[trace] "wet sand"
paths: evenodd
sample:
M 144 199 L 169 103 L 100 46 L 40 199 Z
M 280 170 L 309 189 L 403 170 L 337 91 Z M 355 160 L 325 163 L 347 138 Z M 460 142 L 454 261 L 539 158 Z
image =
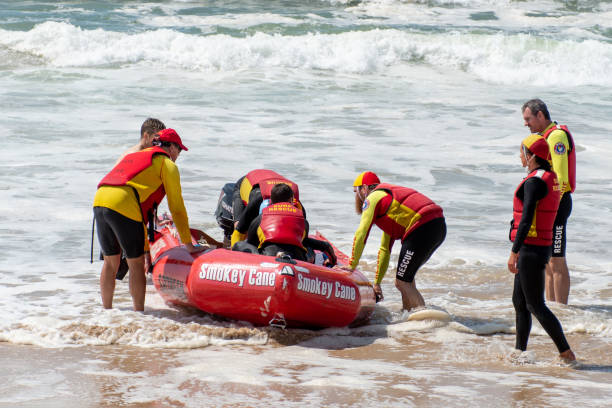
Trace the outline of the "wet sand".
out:
M 0 343 L 0 363 L 3 368 L 0 407 L 67 407 L 187 407 L 210 406 L 268 406 L 272 403 L 284 406 L 420 406 L 606 406 L 612 395 L 612 360 L 606 340 L 578 334 L 567 336 L 578 356 L 579 364 L 565 365 L 556 356 L 556 351 L 547 336 L 532 336 L 528 352 L 518 356 L 512 350 L 513 334 L 476 336 L 438 327 L 430 331 L 403 332 L 399 324 L 387 326 L 387 336 L 370 336 L 367 326 L 348 336 L 303 330 L 261 329 L 270 336 L 266 345 L 226 345 L 187 350 L 148 348 L 115 345 L 49 349 Z M 452 341 L 446 342 L 445 336 L 452 336 Z

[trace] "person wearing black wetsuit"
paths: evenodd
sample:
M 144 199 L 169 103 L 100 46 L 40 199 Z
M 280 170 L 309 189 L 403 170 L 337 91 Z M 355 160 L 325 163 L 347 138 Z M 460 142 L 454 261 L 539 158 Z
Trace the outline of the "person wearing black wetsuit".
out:
M 550 154 L 546 140 L 538 135 L 531 135 L 522 141 L 521 150 L 521 159 L 529 174 L 519 185 L 514 195 L 514 216 L 510 233 L 510 238 L 513 244 L 508 263 L 508 269 L 515 274 L 513 294 L 512 298 L 516 316 L 516 349 L 523 351 L 527 350 L 527 345 L 532 323 L 531 316 L 533 314 L 558 348 L 561 358 L 567 361 L 574 361 L 575 357 L 564 335 L 560 322 L 545 304 L 544 294 L 545 284 L 545 268 L 551 256 L 552 229 L 560 199 L 560 190 L 557 178 L 548 161 Z

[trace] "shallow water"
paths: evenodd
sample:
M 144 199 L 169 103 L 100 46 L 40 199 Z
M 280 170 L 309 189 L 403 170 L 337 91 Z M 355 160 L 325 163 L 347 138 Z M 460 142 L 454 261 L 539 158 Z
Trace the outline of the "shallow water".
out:
M 0 363 L 7 368 L 0 390 L 0 406 L 198 406 L 326 405 L 462 406 L 567 405 L 604 406 L 612 394 L 612 295 L 610 163 L 612 34 L 610 2 L 510 1 L 251 1 L 61 2 L 26 1 L 0 2 L 0 139 L 0 277 Z M 454 319 L 448 324 L 405 321 L 392 273 L 398 248 L 382 286 L 386 296 L 369 325 L 359 328 L 285 332 L 217 319 L 199 312 L 166 306 L 149 284 L 144 314 L 133 313 L 126 282 L 118 283 L 113 311 L 101 310 L 98 284 L 100 261 L 90 265 L 91 205 L 96 185 L 124 149 L 137 142 L 140 124 L 150 115 L 177 129 L 189 149 L 178 160 L 191 225 L 221 239 L 213 214 L 220 188 L 254 168 L 269 167 L 298 182 L 311 224 L 347 253 L 359 220 L 353 209 L 352 180 L 361 170 L 374 170 L 384 181 L 414 187 L 443 206 L 449 230 L 446 241 L 417 275 L 417 284 L 429 304 L 447 310 Z M 570 306 L 552 305 L 580 362 L 574 368 L 559 363 L 553 343 L 535 322 L 527 353 L 514 355 L 514 313 L 511 302 L 512 278 L 505 266 L 510 247 L 507 237 L 512 193 L 524 174 L 518 158 L 518 144 L 527 133 L 519 111 L 523 101 L 536 96 L 546 100 L 553 117 L 573 130 L 578 150 L 578 187 L 569 224 L 568 260 L 572 278 Z M 372 231 L 360 267 L 373 279 L 380 232 Z

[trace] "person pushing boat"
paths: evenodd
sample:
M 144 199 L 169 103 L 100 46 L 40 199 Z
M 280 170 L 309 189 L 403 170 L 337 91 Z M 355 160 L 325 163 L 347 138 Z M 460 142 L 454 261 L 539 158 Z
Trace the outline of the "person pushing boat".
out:
M 402 296 L 403 309 L 409 310 L 426 305 L 424 299 L 416 287 L 415 276 L 418 270 L 431 256 L 446 238 L 446 225 L 442 208 L 427 197 L 413 189 L 390 184 L 381 184 L 377 174 L 366 170 L 356 178 L 353 185 L 355 196 L 356 212 L 361 215 L 361 220 L 353 241 L 351 260 L 347 269 L 354 270 L 359 262 L 372 225 L 376 224 L 383 232 L 379 253 L 374 288 L 378 300 L 384 299 L 380 285 L 388 267 L 391 250 L 395 240 L 401 240 L 402 244 L 398 261 L 395 284 Z
M 188 151 L 175 129 L 165 129 L 157 133 L 155 146 L 126 155 L 100 182 L 94 198 L 93 209 L 96 222 L 98 237 L 104 258 L 100 280 L 101 295 L 104 308 L 108 309 L 112 308 L 115 280 L 120 261 L 121 251 L 125 253 L 130 272 L 129 284 L 134 310 L 143 311 L 144 307 L 146 283 L 144 253 L 148 248 L 146 223 L 155 216 L 155 209 L 166 195 L 168 199 L 168 205 L 182 242 L 190 252 L 199 251 L 199 247 L 192 245 L 187 214 L 182 197 L 179 172 L 175 162 L 182 150 Z

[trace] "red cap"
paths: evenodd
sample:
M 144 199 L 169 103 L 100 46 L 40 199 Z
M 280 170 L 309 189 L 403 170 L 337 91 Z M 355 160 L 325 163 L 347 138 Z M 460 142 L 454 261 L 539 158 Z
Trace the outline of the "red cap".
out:
M 380 181 L 378 177 L 375 173 L 368 171 L 366 171 L 357 176 L 357 177 L 354 182 L 353 187 L 358 187 L 364 185 L 369 185 L 380 184 Z
M 522 141 L 522 144 L 533 154 L 543 159 L 547 160 L 551 159 L 550 149 L 548 143 L 545 138 L 540 135 L 536 134 L 531 134 Z
M 168 128 L 158 132 L 157 135 L 159 136 L 159 140 L 167 142 L 176 143 L 183 150 L 188 152 L 188 148 L 184 145 L 183 144 L 181 139 L 177 132 L 174 129 Z

